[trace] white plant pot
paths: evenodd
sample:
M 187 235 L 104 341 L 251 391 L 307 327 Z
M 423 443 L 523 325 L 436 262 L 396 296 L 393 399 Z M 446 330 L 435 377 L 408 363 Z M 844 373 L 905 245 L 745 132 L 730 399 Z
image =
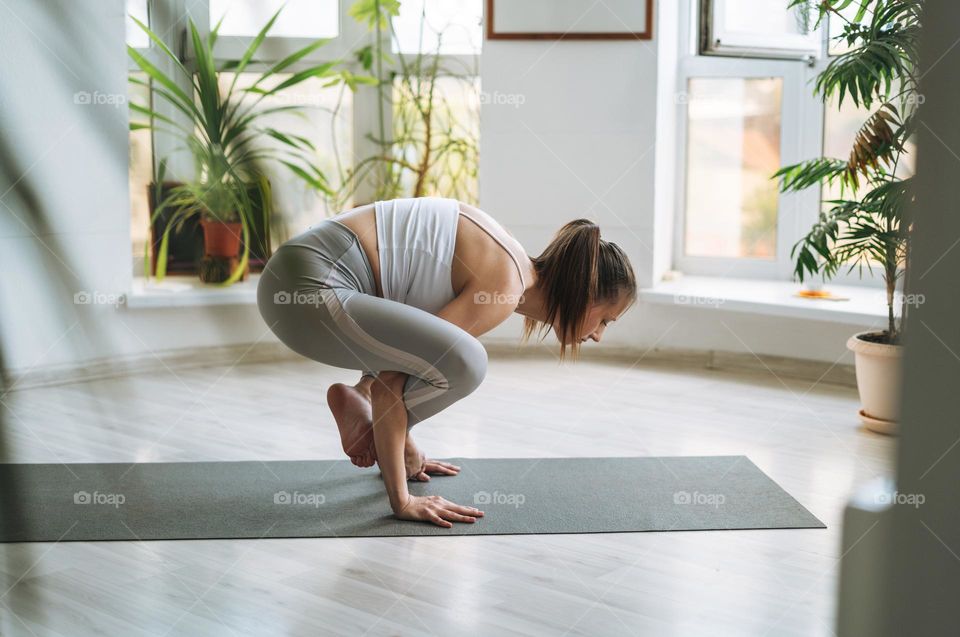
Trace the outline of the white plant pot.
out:
M 877 332 L 861 332 L 850 337 L 846 345 L 855 355 L 855 366 L 858 390 L 862 408 L 860 412 L 860 416 L 866 428 L 879 433 L 890 434 L 896 433 L 900 414 L 900 388 L 903 346 L 878 343 L 862 340 L 860 336 Z

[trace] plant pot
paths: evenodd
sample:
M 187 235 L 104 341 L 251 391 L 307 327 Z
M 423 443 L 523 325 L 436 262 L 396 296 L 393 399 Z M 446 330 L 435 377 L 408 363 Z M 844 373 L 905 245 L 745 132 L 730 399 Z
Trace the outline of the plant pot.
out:
M 242 233 L 242 224 L 238 222 L 226 222 L 202 219 L 200 223 L 203 229 L 204 239 L 204 251 L 206 256 L 228 259 L 239 256 Z
M 869 341 L 861 338 L 866 335 L 876 335 L 878 332 L 862 332 L 851 336 L 847 342 L 847 348 L 854 352 L 857 383 L 862 409 L 860 415 L 864 425 L 869 430 L 886 434 L 896 433 L 899 419 L 900 399 L 901 366 L 903 349 L 902 345 L 894 345 Z

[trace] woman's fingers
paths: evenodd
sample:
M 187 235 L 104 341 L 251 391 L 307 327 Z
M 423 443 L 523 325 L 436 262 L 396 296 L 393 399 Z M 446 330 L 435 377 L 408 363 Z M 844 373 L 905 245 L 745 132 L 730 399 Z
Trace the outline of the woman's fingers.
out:
M 446 462 L 427 459 L 424 464 L 423 471 L 445 475 L 456 475 L 459 471 L 459 467 Z
M 483 516 L 484 512 L 476 508 L 460 505 L 453 503 L 448 503 L 447 508 L 455 512 L 469 516 L 478 517 Z
M 465 515 L 452 511 L 454 510 L 447 509 L 442 511 L 441 515 L 444 519 L 452 521 L 459 522 L 472 523 L 476 521 L 475 517 Z
M 423 471 L 420 472 L 414 476 L 414 479 L 424 482 L 430 481 L 430 477 Z
M 449 528 L 453 526 L 451 522 L 445 520 L 435 513 L 431 518 L 431 522 L 437 525 L 445 528 Z

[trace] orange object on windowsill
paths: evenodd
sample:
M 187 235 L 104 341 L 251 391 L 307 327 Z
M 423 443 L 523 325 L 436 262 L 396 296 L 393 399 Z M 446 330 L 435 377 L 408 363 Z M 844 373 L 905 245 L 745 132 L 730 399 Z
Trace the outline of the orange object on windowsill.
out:
M 827 290 L 821 289 L 818 290 L 802 289 L 795 293 L 796 297 L 818 300 L 843 301 L 849 300 L 849 298 L 836 295 Z

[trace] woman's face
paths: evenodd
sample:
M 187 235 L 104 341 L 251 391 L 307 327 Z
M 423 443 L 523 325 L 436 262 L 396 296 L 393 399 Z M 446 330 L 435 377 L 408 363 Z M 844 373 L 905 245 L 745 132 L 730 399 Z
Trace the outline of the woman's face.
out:
M 596 304 L 591 305 L 584 322 L 580 341 L 584 342 L 588 340 L 599 342 L 607 325 L 615 321 L 626 309 L 629 304 L 626 294 L 616 301 Z M 555 325 L 555 333 L 557 333 Z

